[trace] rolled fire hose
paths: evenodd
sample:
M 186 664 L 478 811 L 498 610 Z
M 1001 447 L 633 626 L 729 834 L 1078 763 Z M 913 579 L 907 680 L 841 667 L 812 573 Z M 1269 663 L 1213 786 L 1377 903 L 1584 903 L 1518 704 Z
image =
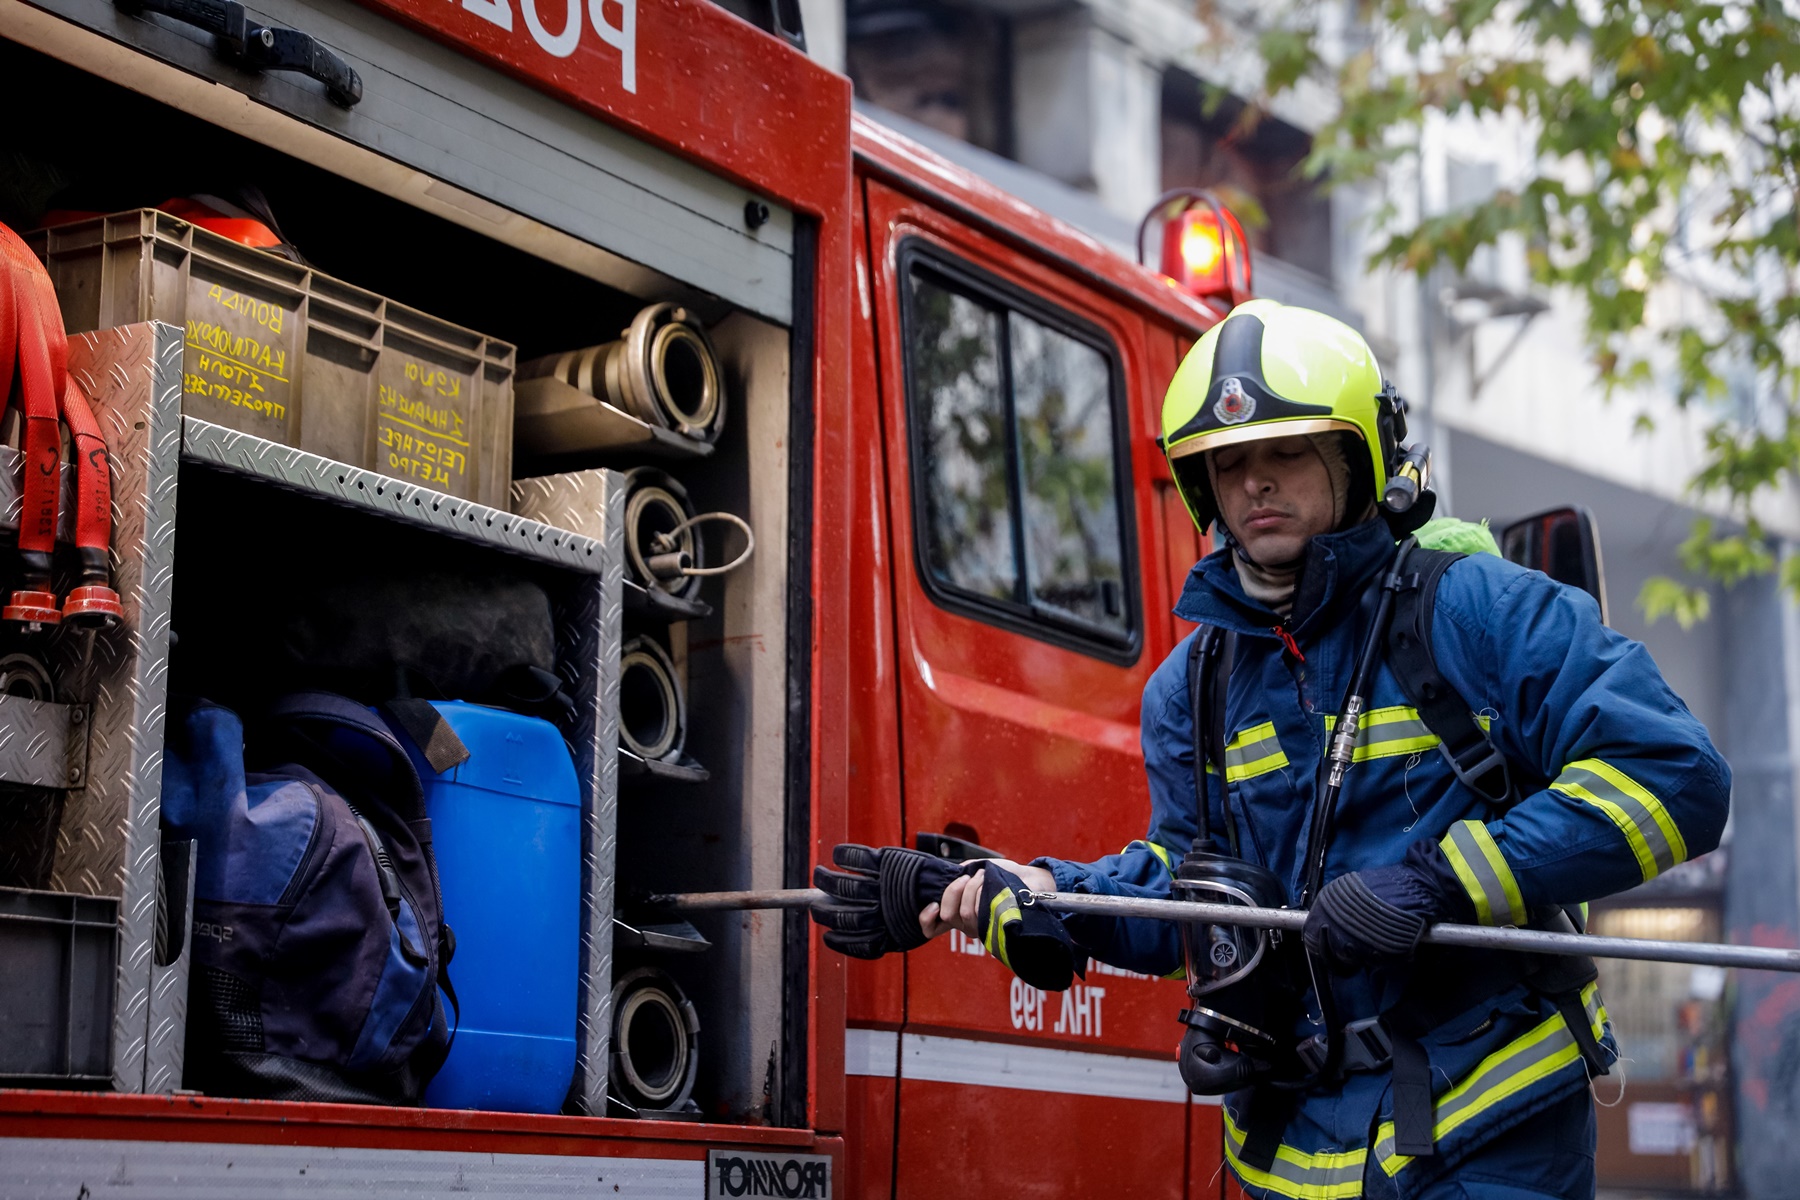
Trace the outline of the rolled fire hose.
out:
M 640 636 L 627 641 L 621 651 L 619 686 L 620 738 L 628 750 L 646 760 L 661 760 L 680 755 L 686 742 L 686 699 L 674 665 L 667 652 L 653 639 Z
M 700 1026 L 696 1011 L 672 977 L 657 968 L 640 968 L 623 975 L 612 991 L 613 1021 L 609 1073 L 614 1095 L 640 1110 L 666 1110 L 680 1107 L 691 1094 L 698 1068 Z
M 1430 926 L 1419 940 L 1422 944 L 1569 956 L 1663 962 L 1800 973 L 1800 950 L 1713 943 L 1696 943 L 1441 923 Z M 1304 909 L 1275 909 L 1134 897 L 1063 893 L 1025 892 L 1022 904 L 1039 904 L 1060 912 L 1300 931 L 1308 915 Z M 648 904 L 661 912 L 682 913 L 809 908 L 828 899 L 823 891 L 812 888 L 652 895 Z
M 604 400 L 647 423 L 709 444 L 717 439 L 725 417 L 724 377 L 716 352 L 703 325 L 692 312 L 673 303 L 660 303 L 641 310 L 618 340 L 529 361 L 518 367 L 518 379 L 553 377 L 586 394 Z
M 25 467 L 18 541 L 19 583 L 0 610 L 0 619 L 19 622 L 29 631 L 62 622 L 91 627 L 113 624 L 124 616 L 110 576 L 111 496 L 107 446 L 82 390 L 67 370 L 67 340 L 54 288 L 45 267 L 11 229 L 0 224 L 0 380 L 11 380 L 17 365 Z M 61 465 L 60 423 L 69 426 L 75 455 L 77 504 L 76 519 L 77 582 L 60 605 L 52 589 L 51 568 L 58 517 Z
M 41 659 L 27 653 L 13 653 L 0 657 L 0 695 L 17 696 L 44 702 L 55 701 L 54 688 L 49 671 Z
M 697 513 L 684 487 L 668 473 L 652 467 L 638 467 L 626 473 L 627 488 L 625 535 L 628 563 L 637 581 L 646 587 L 689 601 L 697 596 L 703 577 L 727 574 L 747 562 L 754 550 L 754 535 L 747 522 L 729 512 Z M 745 548 L 736 559 L 723 566 L 707 567 L 703 541 L 696 527 L 709 521 L 735 524 L 745 536 Z

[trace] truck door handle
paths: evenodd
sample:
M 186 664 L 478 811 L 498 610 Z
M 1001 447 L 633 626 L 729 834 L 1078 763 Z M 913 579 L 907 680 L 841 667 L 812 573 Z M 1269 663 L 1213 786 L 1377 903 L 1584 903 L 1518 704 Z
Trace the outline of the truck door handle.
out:
M 945 833 L 929 832 L 918 832 L 915 836 L 915 850 L 960 862 L 969 859 L 1006 858 L 1003 854 L 968 840 Z
M 134 16 L 146 11 L 159 13 L 216 35 L 223 55 L 254 70 L 289 70 L 304 74 L 324 85 L 329 100 L 346 110 L 361 101 L 362 83 L 356 70 L 311 35 L 289 28 L 261 25 L 252 21 L 240 0 L 114 0 L 117 8 Z

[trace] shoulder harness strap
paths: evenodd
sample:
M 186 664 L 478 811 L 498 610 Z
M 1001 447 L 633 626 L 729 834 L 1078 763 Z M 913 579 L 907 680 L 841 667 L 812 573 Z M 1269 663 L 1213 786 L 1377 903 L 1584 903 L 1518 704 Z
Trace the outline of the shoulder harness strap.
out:
M 1417 547 L 1406 561 L 1407 573 L 1400 581 L 1387 637 L 1388 661 L 1404 691 L 1417 709 L 1425 726 L 1440 739 L 1441 749 L 1458 780 L 1495 805 L 1506 805 L 1514 794 L 1508 764 L 1462 698 L 1437 668 L 1431 636 L 1436 591 L 1446 569 L 1466 555 Z
M 1235 650 L 1236 634 L 1215 627 L 1202 625 L 1191 643 L 1189 657 L 1189 710 L 1193 720 L 1193 746 L 1197 834 L 1204 841 L 1210 841 L 1208 786 L 1206 782 L 1207 766 L 1211 766 L 1219 779 L 1229 847 L 1233 856 L 1239 853 L 1237 830 L 1231 811 L 1226 780 L 1225 748 L 1227 740 L 1225 730 L 1226 691 Z

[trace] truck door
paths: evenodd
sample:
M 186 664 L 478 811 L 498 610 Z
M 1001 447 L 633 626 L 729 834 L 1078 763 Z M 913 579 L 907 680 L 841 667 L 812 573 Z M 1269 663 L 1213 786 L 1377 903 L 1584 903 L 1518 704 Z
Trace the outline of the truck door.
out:
M 1025 862 L 1040 853 L 1085 860 L 1115 852 L 1146 830 L 1148 803 L 1138 739 L 1138 704 L 1145 681 L 1172 644 L 1164 567 L 1145 406 L 1166 381 L 1168 348 L 1152 349 L 1138 314 L 1049 264 L 1016 252 L 930 205 L 872 180 L 866 188 L 891 528 L 904 835 L 948 831 Z M 1180 986 L 1096 965 L 1065 994 L 1029 989 L 970 941 L 954 933 L 907 957 L 902 1031 L 851 1030 L 872 1043 L 852 1061 L 898 1064 L 895 1194 L 1103 1194 L 1181 1198 L 1189 1101 L 1172 1064 Z

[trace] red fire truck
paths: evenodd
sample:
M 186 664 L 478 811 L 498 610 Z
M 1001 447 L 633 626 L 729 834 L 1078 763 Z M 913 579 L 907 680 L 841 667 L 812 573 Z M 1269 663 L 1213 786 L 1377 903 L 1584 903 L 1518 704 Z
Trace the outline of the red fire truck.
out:
M 803 56 L 777 3 L 762 28 L 704 0 L 274 0 L 258 4 L 0 0 L 0 76 L 10 118 L 0 149 L 45 156 L 106 185 L 96 211 L 146 207 L 230 173 L 262 183 L 291 238 L 328 274 L 401 304 L 505 339 L 523 360 L 612 336 L 642 305 L 674 301 L 702 315 L 719 350 L 731 425 L 708 452 L 637 442 L 709 506 L 735 509 L 757 530 L 757 555 L 678 621 L 623 569 L 624 477 L 599 471 L 582 509 L 527 496 L 531 482 L 640 461 L 618 447 L 580 461 L 517 424 L 512 505 L 432 493 L 390 471 L 227 429 L 196 406 L 178 327 L 99 320 L 72 344 L 113 442 L 120 513 L 114 553 L 128 616 L 98 683 L 73 674 L 64 698 L 91 729 L 85 775 L 67 779 L 40 888 L 118 901 L 117 975 L 105 1069 L 0 1091 L 0 1196 L 308 1194 L 927 1197 L 951 1194 L 1223 1196 L 1218 1107 L 1189 1097 L 1172 1066 L 1181 986 L 1099 966 L 1065 994 L 1035 992 L 954 933 L 907 957 L 854 964 L 824 950 L 800 913 L 696 916 L 707 950 L 656 958 L 632 905 L 644 892 L 799 886 L 841 840 L 1096 858 L 1142 835 L 1148 807 L 1136 726 L 1141 686 L 1185 630 L 1169 610 L 1201 546 L 1157 449 L 1159 399 L 1186 347 L 1248 289 L 1240 239 L 1222 213 L 1181 240 L 1203 277 L 1188 292 L 851 110 L 849 83 Z M 202 1095 L 181 1086 L 182 955 L 151 929 L 182 912 L 179 881 L 156 868 L 157 775 L 170 636 L 214 621 L 218 594 L 180 581 L 218 578 L 250 514 L 292 553 L 342 563 L 342 542 L 315 546 L 325 524 L 371 546 L 410 537 L 475 571 L 528 563 L 568 582 L 571 640 L 601 680 L 587 724 L 582 1057 L 565 1111 L 542 1115 L 277 1102 Z M 618 751 L 633 719 L 608 664 L 635 633 L 655 639 L 686 684 L 687 759 L 671 765 Z M 658 961 L 692 1004 L 669 1028 L 620 1029 L 610 981 L 628 961 Z M 692 1103 L 663 1110 L 608 1093 L 620 1056 L 668 1057 L 657 1038 L 681 1040 Z M 167 259 L 199 235 L 133 225 Z M 324 338 L 325 286 L 313 282 L 309 338 Z M 76 662 L 82 647 L 56 641 L 50 660 Z

